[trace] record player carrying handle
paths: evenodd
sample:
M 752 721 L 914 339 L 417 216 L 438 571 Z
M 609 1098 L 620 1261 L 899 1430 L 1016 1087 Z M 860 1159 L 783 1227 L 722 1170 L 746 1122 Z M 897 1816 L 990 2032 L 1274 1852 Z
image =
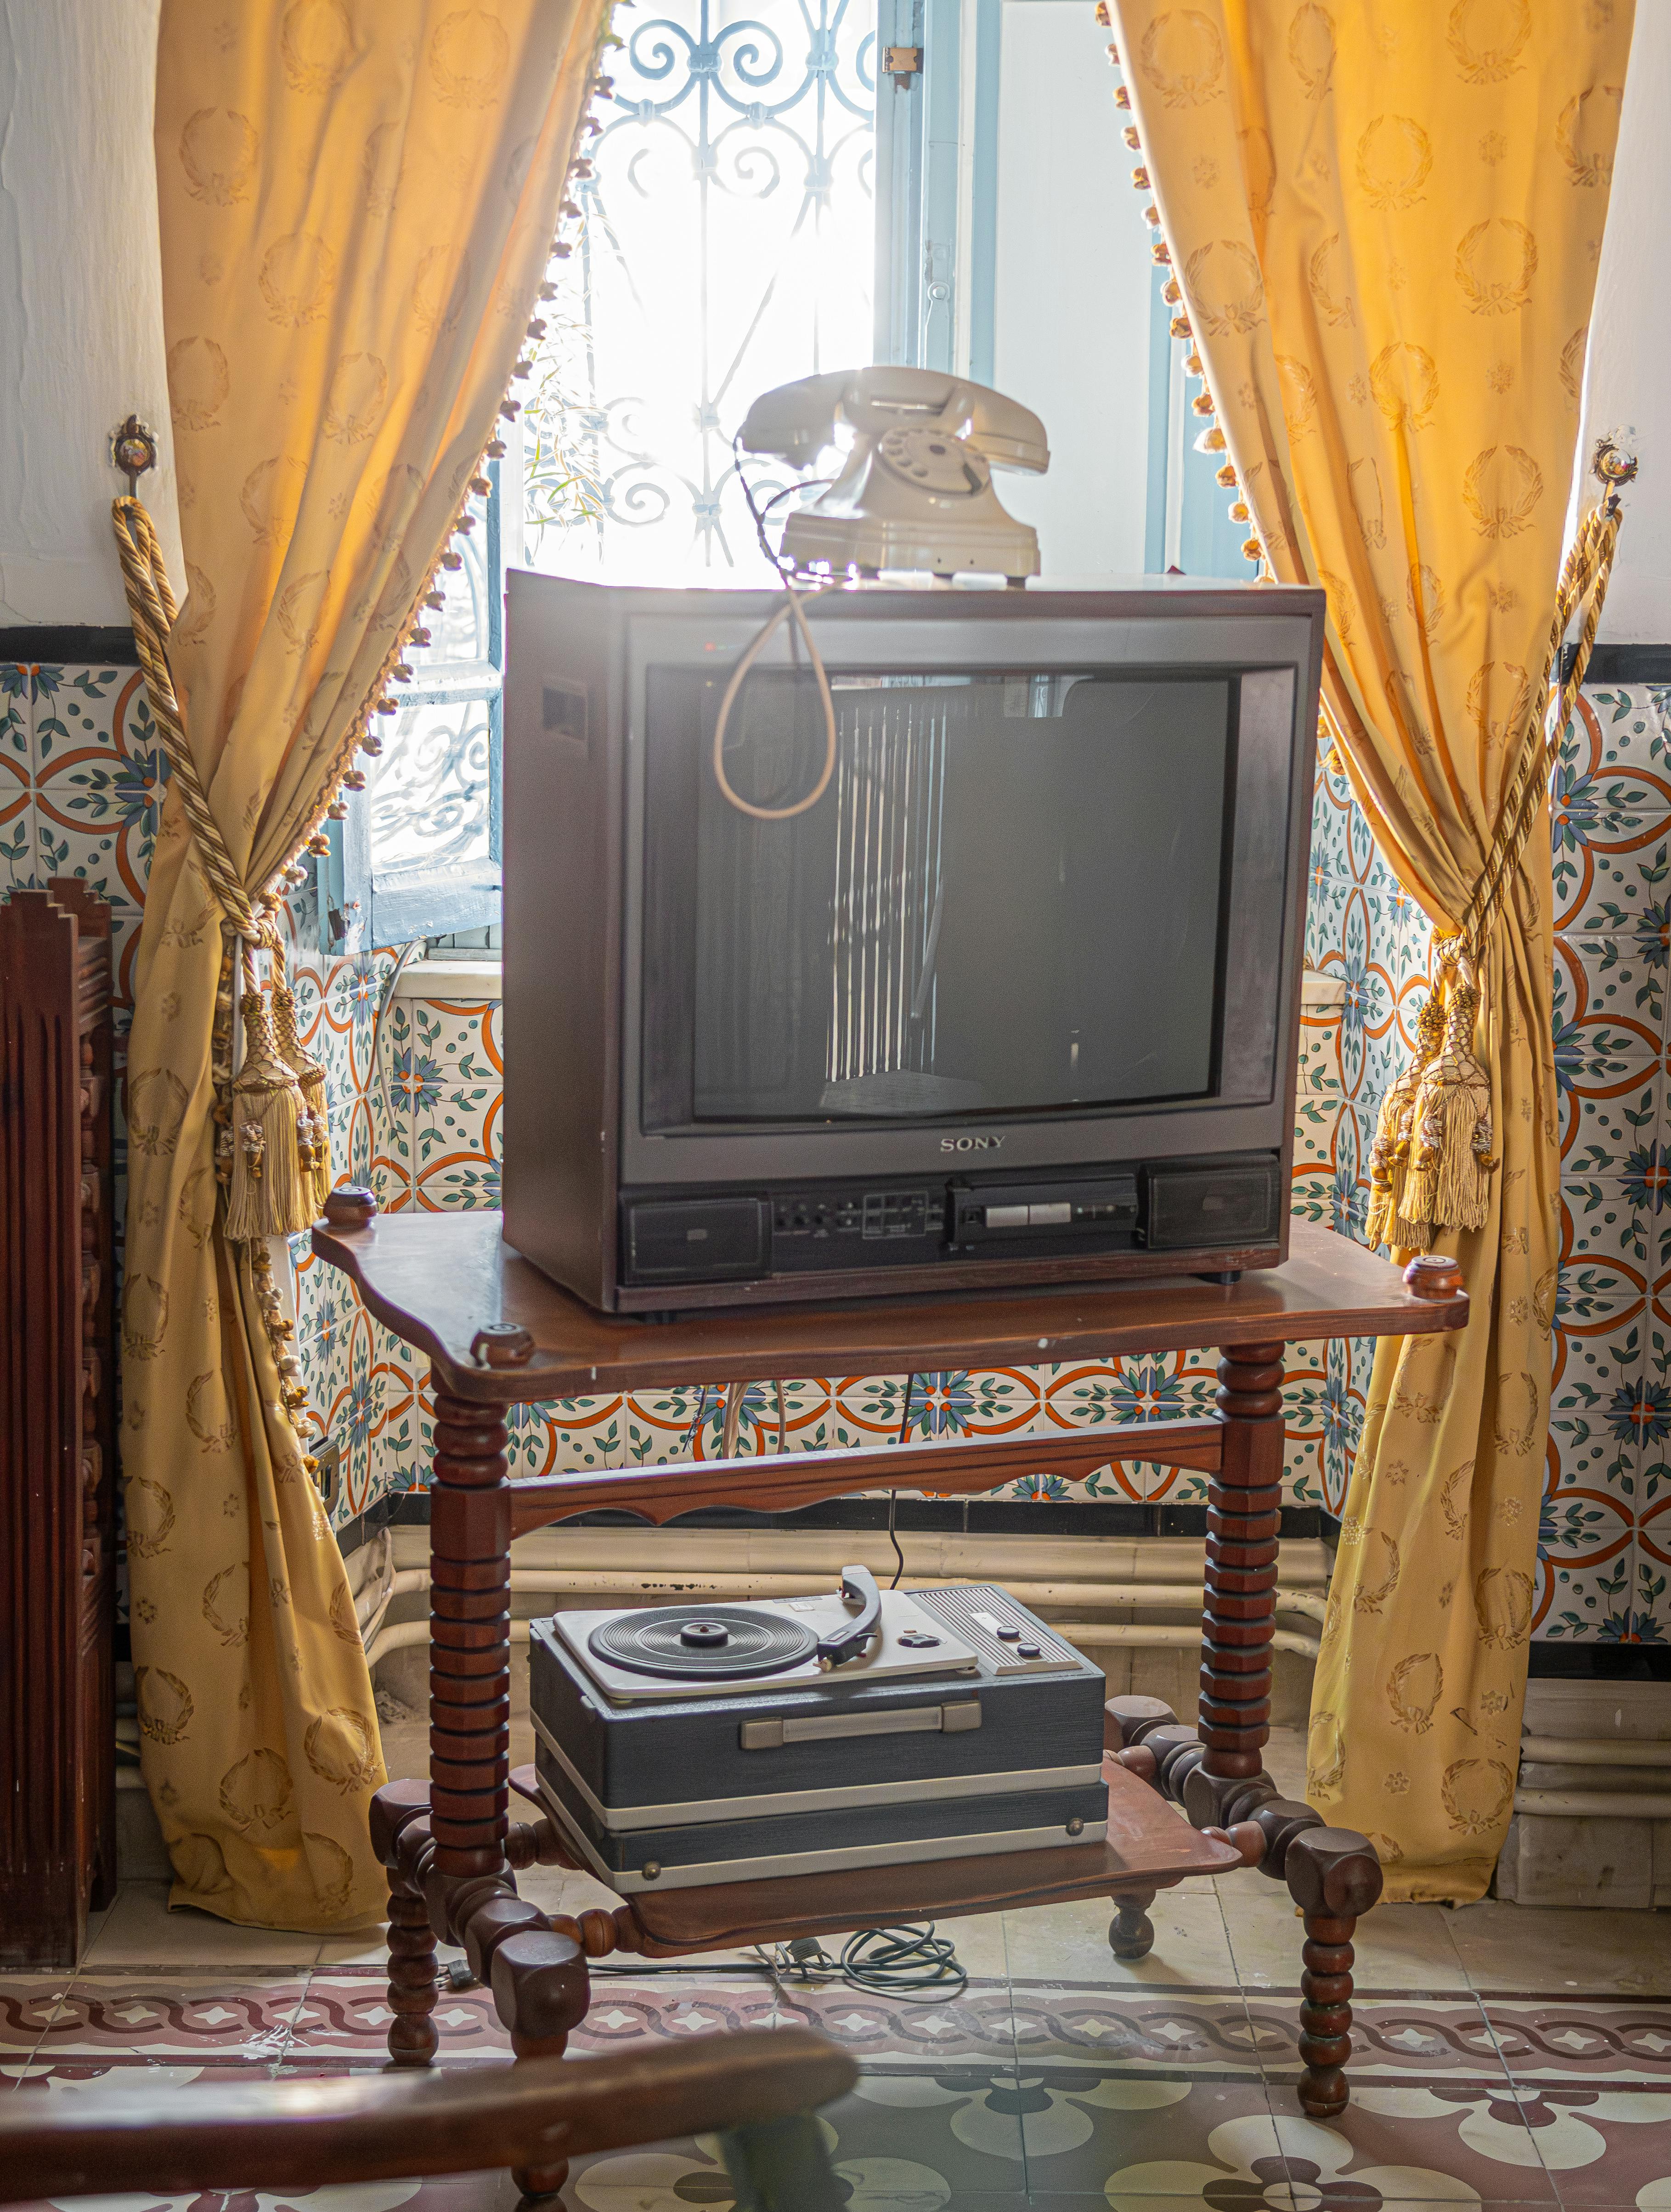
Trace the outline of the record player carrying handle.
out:
M 855 1618 L 818 1642 L 815 1654 L 821 1665 L 833 1668 L 862 1654 L 880 1626 L 881 1598 L 878 1588 L 868 1568 L 855 1564 L 842 1570 L 842 1595 L 848 1603 L 860 1603 L 862 1609 Z

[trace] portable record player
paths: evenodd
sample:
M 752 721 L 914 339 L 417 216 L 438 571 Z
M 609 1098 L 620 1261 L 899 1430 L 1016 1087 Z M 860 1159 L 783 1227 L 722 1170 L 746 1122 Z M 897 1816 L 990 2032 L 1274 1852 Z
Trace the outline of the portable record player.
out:
M 1101 1779 L 1104 1676 L 1054 1632 L 996 1586 L 881 1592 L 866 1568 L 845 1568 L 840 1593 L 792 1600 L 560 1613 L 531 1628 L 531 1693 L 543 1797 L 594 1871 L 621 1893 L 1102 1841 L 1107 1790 Z

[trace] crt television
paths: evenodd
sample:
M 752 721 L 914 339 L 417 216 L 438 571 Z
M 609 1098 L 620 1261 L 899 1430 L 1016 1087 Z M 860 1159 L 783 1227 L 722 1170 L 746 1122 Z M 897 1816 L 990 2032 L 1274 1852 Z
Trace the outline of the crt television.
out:
M 740 681 L 714 749 L 730 678 L 782 598 L 771 591 L 626 589 L 516 572 L 509 578 L 503 769 L 505 1238 L 593 1307 L 620 1313 L 1191 1273 L 1226 1278 L 1285 1258 L 1310 798 L 1324 603 L 1320 590 L 1156 579 L 1116 589 L 838 588 L 805 603 L 834 719 L 793 623 L 781 622 Z

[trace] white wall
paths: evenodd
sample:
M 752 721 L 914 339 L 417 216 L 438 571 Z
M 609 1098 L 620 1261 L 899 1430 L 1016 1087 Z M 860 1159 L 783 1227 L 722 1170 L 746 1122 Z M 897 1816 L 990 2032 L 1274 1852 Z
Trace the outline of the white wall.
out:
M 1038 529 L 1044 574 L 1141 574 L 1145 562 L 1151 246 L 1113 101 L 1114 77 L 1089 0 L 1004 0 L 1000 98 L 993 386 L 1040 414 L 1052 445 L 1051 471 L 1042 478 L 1005 473 L 997 484 L 1006 507 Z
M 1580 466 L 1585 472 L 1595 436 L 1625 423 L 1636 427 L 1641 476 L 1627 499 L 1616 560 L 1599 636 L 1603 641 L 1671 644 L 1671 0 L 1637 0 L 1632 49 L 1629 64 L 1608 223 L 1604 240 L 1592 319 Z
M 132 410 L 150 424 L 162 441 L 161 465 L 142 483 L 174 578 L 181 578 L 162 336 L 152 111 L 159 0 L 0 0 L 0 624 L 121 624 L 127 614 L 109 520 L 109 501 L 125 484 L 108 462 L 108 434 Z

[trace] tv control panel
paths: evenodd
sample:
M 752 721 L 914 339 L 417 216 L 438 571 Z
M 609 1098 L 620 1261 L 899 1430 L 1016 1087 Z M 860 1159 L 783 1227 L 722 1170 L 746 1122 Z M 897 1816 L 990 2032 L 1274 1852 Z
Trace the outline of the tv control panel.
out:
M 875 1243 L 940 1233 L 945 1190 L 923 1188 L 911 1190 L 863 1193 L 816 1191 L 779 1195 L 773 1200 L 773 1231 L 775 1249 L 780 1242 L 822 1243 L 833 1238 Z
M 879 1188 L 811 1182 L 765 1191 L 623 1195 L 622 1277 L 629 1285 L 741 1280 L 1012 1255 L 1021 1258 L 1145 1249 L 1183 1251 L 1256 1244 L 1277 1235 L 1281 1180 L 1274 1154 L 1197 1163 L 1144 1164 L 1091 1175 L 1007 1182 L 925 1178 Z

